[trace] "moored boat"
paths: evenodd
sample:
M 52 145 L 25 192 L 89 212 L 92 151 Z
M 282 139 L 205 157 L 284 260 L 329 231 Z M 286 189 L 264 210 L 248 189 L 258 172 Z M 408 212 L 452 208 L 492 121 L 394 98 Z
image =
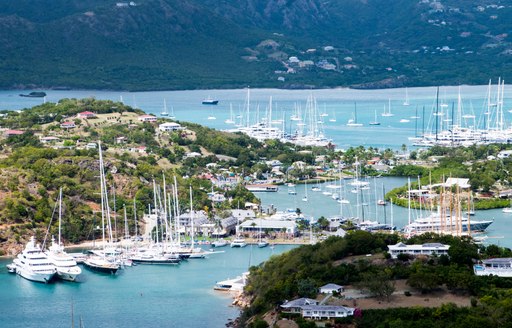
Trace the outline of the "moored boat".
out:
M 246 246 L 247 245 L 244 237 L 238 236 L 230 243 L 230 247 L 234 248 L 237 247 L 241 248 Z
M 16 273 L 24 278 L 28 280 L 39 282 L 47 283 L 51 281 L 57 271 L 55 267 L 41 249 L 39 244 L 35 244 L 35 238 L 32 236 L 24 249 L 13 261 Z
M 202 104 L 205 105 L 217 105 L 219 101 L 219 100 L 214 99 L 209 96 L 208 97 L 202 100 Z

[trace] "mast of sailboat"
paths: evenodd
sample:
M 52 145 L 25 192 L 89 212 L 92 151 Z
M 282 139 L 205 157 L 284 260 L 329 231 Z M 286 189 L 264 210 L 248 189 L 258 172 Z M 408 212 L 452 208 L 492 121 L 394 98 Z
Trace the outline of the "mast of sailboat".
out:
M 435 137 L 436 143 L 438 140 L 438 132 L 439 110 L 439 87 L 437 87 L 436 96 L 436 105 L 435 122 Z
M 453 122 L 454 114 L 454 102 L 452 102 L 451 119 L 452 120 L 451 123 L 451 130 L 450 128 L 452 139 L 452 148 L 454 145 L 454 120 Z
M 423 104 L 422 111 L 422 134 L 424 137 L 425 133 L 425 129 L 424 124 L 425 126 L 424 122 L 425 124 L 425 107 Z
M 159 241 L 159 235 L 158 220 L 159 212 L 158 210 L 156 197 L 157 197 L 156 183 L 154 179 L 153 180 L 153 187 L 154 205 L 154 210 L 156 222 L 155 228 L 156 228 L 155 232 L 156 238 L 156 245 L 158 245 Z
M 193 202 L 193 198 L 192 187 L 190 184 L 189 188 L 190 198 L 190 212 L 191 230 L 191 250 L 195 249 L 194 248 L 194 236 L 195 238 L 194 229 L 194 219 Z
M 386 206 L 383 207 L 384 217 L 384 223 L 387 224 L 386 211 Z M 383 201 L 385 201 L 385 187 L 383 183 L 382 185 L 383 197 Z
M 127 219 L 126 206 L 127 205 L 123 204 L 124 216 L 124 221 L 125 239 L 128 239 L 129 237 L 128 223 Z
M 59 216 L 58 235 L 58 242 L 59 248 L 61 245 L 61 228 L 62 210 L 62 187 L 60 187 L 59 194 Z
M 354 102 L 354 123 L 357 123 L 357 104 L 358 103 Z
M 418 129 L 418 105 L 416 105 L 415 112 L 415 136 L 418 137 L 418 131 L 417 133 Z
M 175 228 L 177 236 L 177 242 L 178 246 L 181 245 L 181 239 L 179 213 L 179 207 L 178 188 L 176 176 L 174 176 L 174 190 L 173 188 L 174 194 L 174 204 L 175 224 Z
M 138 238 L 138 229 L 137 216 L 136 203 L 136 199 L 134 195 L 133 204 L 134 218 L 135 234 L 136 242 Z

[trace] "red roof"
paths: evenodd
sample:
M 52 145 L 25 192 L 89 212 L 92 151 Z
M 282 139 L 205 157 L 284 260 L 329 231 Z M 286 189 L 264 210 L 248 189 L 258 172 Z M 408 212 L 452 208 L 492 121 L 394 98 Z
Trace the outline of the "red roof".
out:
M 7 130 L 6 132 L 5 130 L 5 135 L 20 135 L 24 133 L 24 131 L 20 130 Z
M 80 113 L 77 115 L 84 116 L 95 116 L 96 114 L 92 112 L 88 111 L 85 111 Z

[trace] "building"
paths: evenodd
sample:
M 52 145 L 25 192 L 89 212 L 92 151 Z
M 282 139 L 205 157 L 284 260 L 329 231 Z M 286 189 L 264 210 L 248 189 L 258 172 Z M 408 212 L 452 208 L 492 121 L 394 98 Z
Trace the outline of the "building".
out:
M 303 318 L 310 318 L 316 320 L 336 318 L 341 318 L 351 316 L 354 314 L 354 308 L 345 307 L 343 306 L 321 305 L 311 305 L 302 307 L 302 314 L 301 312 Z
M 264 219 L 252 219 L 244 221 L 240 225 L 240 230 L 243 232 L 252 232 L 267 231 L 279 233 L 280 232 L 285 232 L 286 234 L 295 236 L 298 232 L 296 222 L 292 221 L 274 220 Z
M 317 300 L 306 298 L 300 298 L 298 299 L 284 302 L 281 307 L 283 313 L 288 313 L 295 314 L 300 313 L 303 318 L 309 318 L 317 320 L 322 319 L 340 318 L 354 315 L 354 308 L 352 308 L 341 306 L 323 305 L 319 305 L 319 302 Z
M 89 143 L 86 145 L 86 149 L 97 149 L 97 143 L 92 142 L 90 143 Z
M 85 111 L 77 114 L 77 118 L 88 119 L 96 118 L 96 114 L 92 112 L 88 111 Z
M 156 122 L 158 118 L 152 115 L 142 115 L 138 117 L 138 120 L 142 122 Z
M 21 135 L 25 132 L 21 130 L 6 130 L 4 133 L 5 136 L 9 137 L 10 136 Z
M 60 141 L 61 140 L 57 137 L 53 136 L 48 136 L 46 137 L 41 137 L 40 139 L 41 143 L 48 143 Z
M 396 259 L 399 254 L 406 254 L 414 256 L 424 255 L 428 256 L 437 255 L 448 255 L 448 251 L 450 246 L 439 243 L 427 243 L 420 245 L 407 245 L 401 242 L 395 245 L 388 245 L 389 252 L 392 258 Z
M 286 301 L 280 306 L 282 310 L 283 313 L 301 313 L 304 306 L 314 305 L 318 305 L 319 302 L 317 300 L 308 298 L 301 298 L 294 300 L 290 301 Z
M 491 259 L 484 260 L 480 263 L 473 266 L 474 271 L 475 275 L 482 276 L 486 276 L 493 275 L 501 277 L 512 277 L 512 258 L 495 258 Z
M 170 132 L 182 130 L 183 128 L 180 124 L 173 122 L 167 122 L 159 125 L 158 129 L 163 132 Z
M 60 124 L 60 127 L 63 129 L 71 129 L 76 127 L 75 123 L 73 122 L 67 121 L 69 122 L 64 122 Z
M 343 292 L 344 289 L 343 286 L 332 283 L 329 283 L 319 288 L 319 292 L 323 294 L 333 294 L 334 292 L 339 293 Z

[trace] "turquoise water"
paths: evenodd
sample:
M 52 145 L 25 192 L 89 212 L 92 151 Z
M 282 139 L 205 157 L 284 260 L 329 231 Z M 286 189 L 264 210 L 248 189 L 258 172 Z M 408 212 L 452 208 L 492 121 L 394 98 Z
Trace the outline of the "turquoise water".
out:
M 359 145 L 399 149 L 402 144 L 411 145 L 407 137 L 413 137 L 418 133 L 431 129 L 433 124 L 430 118 L 436 105 L 436 87 L 408 88 L 409 106 L 404 106 L 405 89 L 366 90 L 337 89 L 303 90 L 250 89 L 250 111 L 251 123 L 258 117 L 264 117 L 272 96 L 273 120 L 284 119 L 285 123 L 284 130 L 293 133 L 298 127 L 289 118 L 299 106 L 304 114 L 308 96 L 313 95 L 317 102 L 318 112 L 328 114 L 324 119 L 323 129 L 326 136 L 334 141 L 338 148 L 345 148 Z M 62 91 L 46 90 L 46 101 L 55 102 L 63 98 L 77 98 L 94 97 L 98 99 L 122 100 L 125 104 L 140 108 L 149 113 L 160 115 L 166 99 L 168 112 L 173 111 L 177 120 L 194 122 L 218 129 L 226 129 L 234 127 L 223 122 L 230 117 L 230 106 L 235 116 L 243 112 L 247 97 L 247 90 L 211 90 L 140 92 L 97 91 L 93 90 L 75 91 Z M 466 120 L 463 125 L 476 125 L 482 116 L 482 111 L 486 108 L 487 86 L 461 86 L 462 114 L 475 114 L 475 121 Z M 20 98 L 18 94 L 32 91 L 9 90 L 0 92 L 0 110 L 7 109 L 11 110 L 27 108 L 43 103 L 43 98 Z M 459 87 L 440 87 L 439 102 L 447 105 L 444 119 L 451 117 L 452 105 L 456 107 Z M 505 121 L 508 126 L 512 119 L 512 114 L 506 111 L 512 107 L 512 99 L 507 97 L 510 93 L 510 85 L 505 85 L 504 109 Z M 201 104 L 201 100 L 209 95 L 220 101 L 218 106 L 206 106 Z M 357 113 L 357 121 L 365 125 L 361 127 L 346 127 L 347 121 L 352 118 Z M 393 117 L 382 117 L 381 113 L 390 104 Z M 375 111 L 381 126 L 368 126 L 369 122 L 374 120 Z M 411 115 L 423 117 L 423 108 L 425 108 L 425 119 L 412 119 Z M 208 116 L 215 116 L 217 120 L 209 120 Z M 491 95 L 495 95 L 497 88 L 493 88 Z M 400 119 L 407 119 L 410 121 L 401 123 Z M 335 116 L 336 122 L 328 121 Z
M 185 261 L 178 266 L 163 266 L 141 265 L 127 268 L 115 276 L 97 274 L 84 269 L 81 283 L 63 282 L 59 281 L 47 285 L 29 281 L 8 272 L 4 266 L 12 260 L 0 259 L 0 301 L 2 312 L 0 327 L 26 327 L 51 328 L 71 327 L 71 309 L 73 304 L 75 327 L 79 327 L 79 321 L 81 316 L 85 327 L 105 328 L 120 327 L 224 327 L 228 319 L 235 319 L 239 313 L 238 308 L 230 306 L 232 299 L 228 293 L 214 291 L 212 288 L 217 281 L 232 278 L 247 270 L 249 264 L 254 265 L 267 259 L 273 254 L 278 254 L 294 247 L 287 245 L 276 245 L 274 250 L 267 248 L 247 247 L 240 249 L 223 248 L 224 253 L 210 255 L 209 258 Z

